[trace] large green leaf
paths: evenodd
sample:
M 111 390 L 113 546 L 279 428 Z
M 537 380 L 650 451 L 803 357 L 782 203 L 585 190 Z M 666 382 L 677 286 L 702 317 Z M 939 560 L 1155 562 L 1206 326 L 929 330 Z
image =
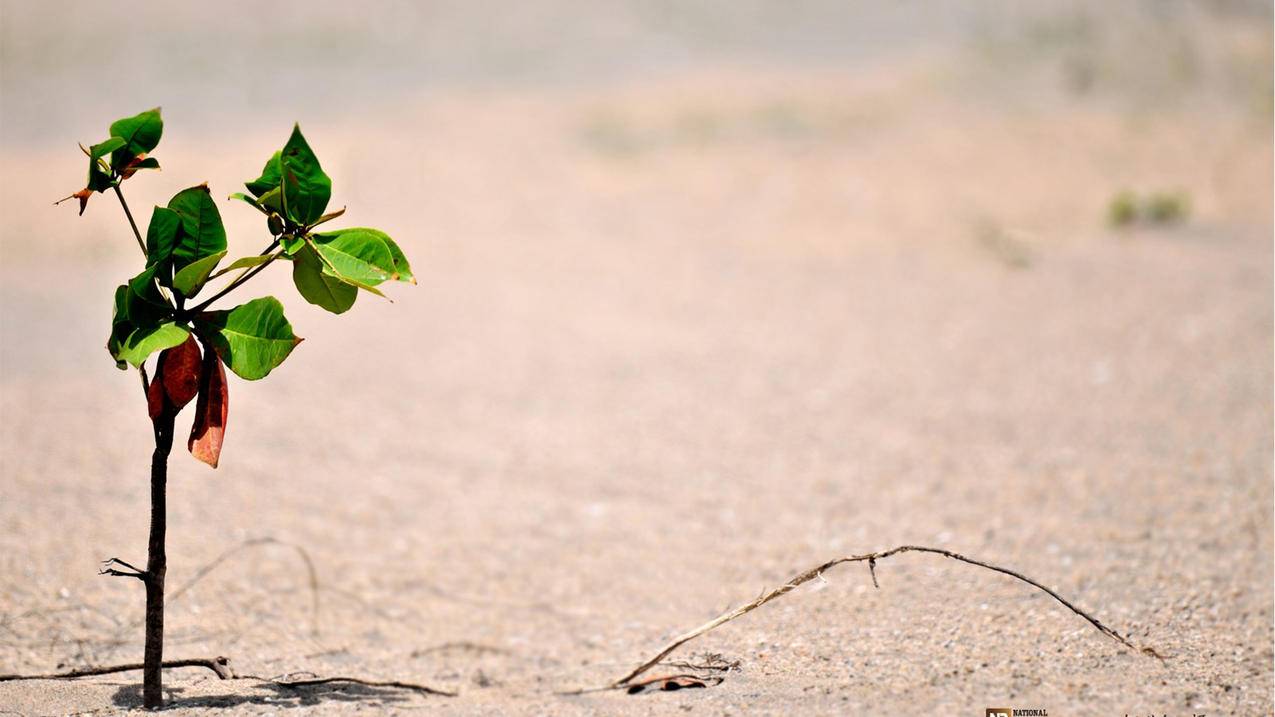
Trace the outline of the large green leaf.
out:
M 136 276 L 128 282 L 125 297 L 124 310 L 128 320 L 138 327 L 152 326 L 168 318 L 172 312 L 172 306 L 160 290 L 156 282 L 156 275 L 162 269 L 162 265 L 152 265 Z
M 281 153 L 281 159 L 285 209 L 288 217 L 299 224 L 311 224 L 322 216 L 331 196 L 331 180 L 323 171 L 317 158 L 303 136 L 297 124 Z
M 189 264 L 173 275 L 172 284 L 173 288 L 187 298 L 195 296 L 207 281 L 211 273 L 227 252 L 223 250 L 214 254 L 204 257 Z
M 281 151 L 276 151 L 266 163 L 259 178 L 245 183 L 246 187 L 252 195 L 259 198 L 271 190 L 280 186 L 282 177 L 281 166 Z
M 144 272 L 125 285 L 115 289 L 115 304 L 111 318 L 111 337 L 106 340 L 106 350 L 110 351 L 116 365 L 123 369 L 128 363 L 139 367 L 152 353 L 176 346 L 185 341 L 191 333 L 153 310 L 149 303 L 134 290 L 134 285 L 139 285 L 140 291 L 148 292 L 145 283 L 154 286 L 153 278 Z
M 264 377 L 285 360 L 295 346 L 302 340 L 294 335 L 290 324 L 284 316 L 282 304 L 273 297 L 263 297 L 226 311 L 211 312 L 198 317 L 197 323 L 200 333 L 210 339 L 218 355 L 231 370 L 245 380 L 256 380 Z
M 322 261 L 312 248 L 305 246 L 293 258 L 293 279 L 298 291 L 309 303 L 317 305 L 335 314 L 340 314 L 348 310 L 355 302 L 358 292 L 356 287 L 343 281 L 327 272 Z
M 385 232 L 372 228 L 358 227 L 345 229 L 335 233 L 355 233 L 370 234 L 384 242 L 391 257 L 391 269 L 389 278 L 403 282 L 416 284 L 409 262 L 399 247 Z
M 114 137 L 122 138 L 126 144 L 112 152 L 111 166 L 117 171 L 121 171 L 136 156 L 151 152 L 158 144 L 162 135 L 163 123 L 159 108 L 155 108 L 131 117 L 118 120 L 110 125 L 110 134 Z
M 387 244 L 375 230 L 347 229 L 336 232 L 313 235 L 313 245 L 326 265 L 339 277 L 359 284 L 373 287 L 397 275 L 394 258 Z
M 225 230 L 218 210 L 206 184 L 182 190 L 170 200 L 168 206 L 180 216 L 182 230 L 172 253 L 175 270 L 179 271 L 190 263 L 225 250 L 227 246 Z
M 140 366 L 152 353 L 180 345 L 190 336 L 189 330 L 170 321 L 149 327 L 135 327 L 127 336 L 122 338 L 112 352 L 117 361 L 124 361 L 135 366 Z M 116 338 L 113 332 L 112 339 Z
M 155 267 L 150 267 L 126 284 L 117 287 L 114 296 L 111 334 L 106 347 L 122 370 L 128 362 L 139 366 L 152 353 L 180 343 L 190 332 L 170 321 L 169 307 L 155 284 L 154 275 Z
M 167 208 L 156 206 L 153 210 L 146 237 L 147 265 L 153 265 L 158 264 L 169 259 L 173 251 L 176 238 L 181 226 L 181 219 L 177 212 Z
M 96 165 L 98 160 L 113 151 L 127 145 L 127 140 L 117 136 L 112 136 L 108 140 L 90 147 L 89 154 L 90 160 L 93 165 Z

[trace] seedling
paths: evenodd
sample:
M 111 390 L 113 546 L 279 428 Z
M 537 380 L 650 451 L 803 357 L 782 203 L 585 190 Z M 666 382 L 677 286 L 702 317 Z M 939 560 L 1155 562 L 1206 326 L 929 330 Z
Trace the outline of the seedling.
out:
M 225 368 L 247 381 L 262 379 L 283 362 L 300 342 L 276 298 L 267 295 L 225 310 L 213 306 L 276 262 L 290 262 L 295 286 L 303 299 L 338 315 L 352 308 L 360 290 L 383 296 L 378 286 L 392 280 L 415 283 L 408 261 L 396 243 L 382 231 L 366 228 L 317 231 L 318 227 L 344 214 L 344 209 L 326 213 L 333 186 L 297 125 L 284 145 L 265 164 L 260 177 L 246 183 L 247 192 L 230 195 L 263 215 L 271 240 L 261 253 L 242 257 L 218 268 L 228 252 L 226 233 L 209 187 L 204 183 L 178 192 L 164 207 L 154 207 L 144 239 L 122 194 L 121 185 L 142 170 L 160 168 L 151 153 L 159 143 L 164 125 L 158 108 L 111 123 L 109 139 L 83 150 L 89 159 L 87 186 L 66 199 L 77 198 L 81 215 L 94 193 L 114 192 L 145 257 L 144 270 L 117 288 L 107 349 L 120 369 L 136 368 L 141 377 L 154 437 L 151 471 L 151 517 L 146 568 L 142 569 L 115 558 L 104 562 L 102 574 L 138 578 L 146 587 L 143 702 L 147 708 L 162 707 L 162 686 L 167 468 L 178 412 L 194 400 L 194 422 L 186 445 L 193 456 L 215 469 L 219 463 L 228 417 L 228 386 Z M 224 285 L 206 298 L 197 298 L 210 282 L 229 276 Z M 156 353 L 151 374 L 145 364 Z

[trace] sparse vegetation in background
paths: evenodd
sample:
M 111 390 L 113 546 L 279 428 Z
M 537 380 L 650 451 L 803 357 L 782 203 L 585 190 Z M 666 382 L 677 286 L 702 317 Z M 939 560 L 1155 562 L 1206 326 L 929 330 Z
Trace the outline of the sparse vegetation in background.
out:
M 1185 220 L 1189 214 L 1189 199 L 1185 193 L 1178 192 L 1160 193 L 1151 195 L 1146 202 L 1145 215 L 1150 222 L 1157 224 L 1164 224 L 1175 223 Z
M 1185 192 L 1155 192 L 1141 198 L 1131 191 L 1123 190 L 1112 197 L 1108 204 L 1107 213 L 1107 221 L 1111 226 L 1119 228 L 1129 227 L 1137 223 L 1145 223 L 1155 225 L 1166 225 L 1178 223 L 1186 220 L 1190 213 L 1190 198 Z
M 1034 257 L 1032 249 L 1026 241 L 990 219 L 983 219 L 975 224 L 974 233 L 976 244 L 1005 266 L 1012 269 L 1026 269 L 1031 267 Z
M 66 199 L 77 198 L 81 215 L 93 194 L 111 191 L 117 196 L 144 258 L 144 269 L 115 290 L 113 318 L 106 348 L 121 370 L 133 366 L 139 371 L 155 441 L 151 470 L 151 520 L 147 562 L 144 570 L 114 557 L 104 563 L 102 574 L 137 578 L 147 587 L 143 697 L 146 708 L 162 707 L 162 687 L 167 461 L 175 435 L 175 416 L 193 400 L 195 419 L 186 445 L 193 456 L 215 469 L 219 462 L 228 416 L 227 368 L 244 380 L 262 379 L 281 364 L 299 343 L 278 299 L 267 295 L 224 310 L 213 305 L 277 262 L 290 262 L 296 288 L 305 300 L 338 315 L 350 309 L 360 290 L 383 296 L 378 286 L 391 280 L 415 283 L 410 266 L 399 246 L 384 232 L 366 227 L 321 231 L 316 228 L 344 214 L 344 209 L 326 213 L 333 185 L 298 127 L 265 164 L 259 177 L 246 183 L 248 192 L 231 195 L 262 214 L 270 239 L 266 248 L 217 268 L 228 253 L 227 235 L 210 189 L 205 183 L 179 191 L 166 205 L 153 207 L 144 239 L 120 188 L 140 170 L 160 168 L 150 154 L 158 145 L 164 128 L 159 108 L 111 123 L 108 139 L 84 150 L 90 161 L 86 186 Z M 211 281 L 234 275 L 207 299 L 195 300 Z M 149 374 L 145 364 L 156 354 Z
M 1121 227 L 1131 224 L 1137 220 L 1138 214 L 1137 197 L 1128 191 L 1121 191 L 1112 198 L 1108 206 L 1108 221 L 1112 226 Z

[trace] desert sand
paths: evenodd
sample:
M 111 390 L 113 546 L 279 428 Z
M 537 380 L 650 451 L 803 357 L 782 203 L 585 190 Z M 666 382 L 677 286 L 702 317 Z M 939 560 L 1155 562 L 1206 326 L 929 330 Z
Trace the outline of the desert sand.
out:
M 382 227 L 406 249 L 419 281 L 336 317 L 303 303 L 281 267 L 242 293 L 279 295 L 303 345 L 265 382 L 231 381 L 227 444 L 216 472 L 174 449 L 169 484 L 169 591 L 200 578 L 168 606 L 168 657 L 230 657 L 238 673 L 270 677 L 302 672 L 427 683 L 458 698 L 345 685 L 293 690 L 186 669 L 166 673 L 172 714 L 902 714 L 983 715 L 986 707 L 1042 708 L 1052 715 L 1272 713 L 1272 188 L 1270 7 L 1040 5 L 1029 11 L 920 7 L 856 30 L 853 4 L 818 34 L 827 54 L 744 44 L 766 27 L 724 22 L 717 6 L 676 22 L 724 25 L 716 50 L 609 68 L 614 53 L 635 52 L 622 11 L 608 24 L 570 5 L 598 29 L 525 30 L 550 57 L 557 40 L 605 66 L 562 79 L 557 64 L 503 56 L 489 75 L 414 86 L 376 50 L 359 46 L 357 10 L 325 10 L 288 38 L 316 56 L 349 30 L 353 69 L 254 66 L 245 90 L 192 59 L 225 53 L 232 74 L 258 49 L 239 7 L 140 20 L 120 57 L 172 58 L 169 68 L 146 63 L 116 93 L 66 48 L 103 28 L 103 9 L 5 5 L 0 214 L 0 674 L 140 661 L 143 593 L 137 582 L 96 575 L 100 559 L 144 560 L 150 432 L 136 375 L 117 371 L 104 349 L 113 287 L 141 266 L 117 203 L 95 196 L 83 217 L 51 202 L 79 187 L 86 144 L 115 117 L 163 103 L 162 173 L 132 179 L 124 189 L 138 213 L 203 180 L 219 197 L 240 189 L 298 119 L 324 164 L 349 224 Z M 1167 660 L 1130 652 L 1027 585 L 937 557 L 905 554 L 877 565 L 878 590 L 863 566 L 845 566 L 688 645 L 670 659 L 737 661 L 719 686 L 673 692 L 556 694 L 614 681 L 676 635 L 824 560 L 909 543 L 947 548 L 1026 572 Z M 140 672 L 80 680 L 0 683 L 0 715 L 115 714 L 140 705 Z M 1107 204 L 1119 191 L 1181 193 L 1190 215 L 1175 224 L 1109 225 Z M 443 11 L 421 41 L 392 40 L 424 68 L 469 66 Z M 267 236 L 251 209 L 221 202 L 233 253 L 257 252 Z M 327 73 L 356 99 L 311 103 L 286 83 Z M 180 49 L 194 26 L 237 22 L 245 34 Z M 839 43 L 892 29 L 911 39 L 838 54 Z M 818 17 L 784 40 L 801 48 Z

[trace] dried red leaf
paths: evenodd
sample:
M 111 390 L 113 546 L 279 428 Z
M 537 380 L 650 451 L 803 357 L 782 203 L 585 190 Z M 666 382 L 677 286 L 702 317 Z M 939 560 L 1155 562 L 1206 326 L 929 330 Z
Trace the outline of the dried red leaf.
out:
M 93 190 L 86 188 L 74 193 L 55 202 L 55 205 L 74 198 L 79 200 L 79 214 L 82 215 L 85 210 L 88 200 L 93 195 Z
M 126 179 L 131 178 L 138 170 L 138 168 L 141 163 L 146 157 L 146 153 L 142 153 L 132 158 L 121 172 L 121 178 Z
M 679 674 L 677 675 L 667 675 L 649 678 L 629 684 L 625 689 L 628 694 L 639 694 L 648 690 L 674 691 L 685 689 L 694 689 L 705 688 L 721 684 L 723 677 L 704 677 L 688 674 Z
M 161 352 L 158 375 L 162 376 L 164 389 L 175 411 L 179 411 L 197 395 L 200 383 L 202 359 L 197 341 L 191 335 L 182 345 Z
M 150 382 L 147 393 L 148 409 L 148 414 L 152 421 L 158 419 L 164 410 L 164 404 L 165 398 L 162 377 L 162 371 L 157 371 L 154 379 Z
M 195 418 L 187 448 L 193 456 L 213 467 L 217 467 L 224 438 L 228 408 L 228 388 L 224 369 L 214 350 L 206 344 L 203 348 L 203 356 Z

